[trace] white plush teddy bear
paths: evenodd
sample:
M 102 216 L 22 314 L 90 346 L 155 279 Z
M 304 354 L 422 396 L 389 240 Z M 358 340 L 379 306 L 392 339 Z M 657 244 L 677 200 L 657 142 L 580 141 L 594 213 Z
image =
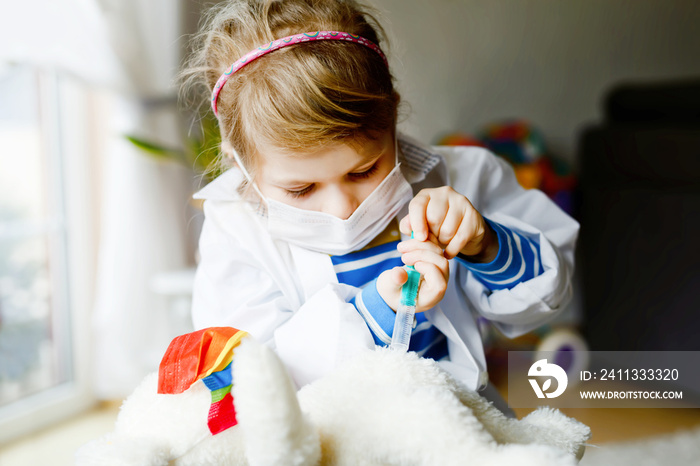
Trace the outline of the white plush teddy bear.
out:
M 509 419 L 478 394 L 467 389 L 438 367 L 434 361 L 420 358 L 414 353 L 401 353 L 386 349 L 367 351 L 329 375 L 296 391 L 282 363 L 274 352 L 247 337 L 236 349 L 233 367 L 233 396 L 238 424 L 213 436 L 207 426 L 207 418 L 213 394 L 200 379 L 180 395 L 157 394 L 157 373 L 147 377 L 123 405 L 113 433 L 85 445 L 76 453 L 77 465 L 271 465 L 450 465 L 559 466 L 576 465 L 591 434 L 588 427 L 550 408 L 540 408 L 521 420 Z

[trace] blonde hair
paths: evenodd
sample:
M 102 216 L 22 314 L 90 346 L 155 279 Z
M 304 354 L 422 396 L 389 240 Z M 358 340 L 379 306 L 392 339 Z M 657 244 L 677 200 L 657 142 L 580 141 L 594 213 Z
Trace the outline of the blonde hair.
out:
M 255 159 L 261 145 L 271 146 L 291 153 L 308 151 L 337 142 L 356 144 L 394 130 L 400 98 L 394 88 L 392 75 L 378 53 L 362 45 L 341 41 L 321 41 L 300 44 L 280 49 L 250 63 L 230 77 L 218 98 L 219 126 L 223 144 L 230 144 L 251 174 L 255 171 Z M 198 87 L 206 96 L 207 104 L 216 81 L 233 62 L 254 48 L 285 36 L 319 30 L 334 30 L 359 35 L 381 46 L 386 42 L 385 33 L 367 7 L 352 0 L 233 0 L 220 3 L 208 12 L 200 33 L 195 37 L 193 53 L 181 75 L 186 92 Z

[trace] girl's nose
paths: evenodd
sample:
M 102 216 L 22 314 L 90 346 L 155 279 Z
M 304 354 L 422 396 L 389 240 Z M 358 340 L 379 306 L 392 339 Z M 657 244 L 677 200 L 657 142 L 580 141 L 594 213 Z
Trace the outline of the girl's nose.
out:
M 326 193 L 324 193 L 324 201 L 323 212 L 333 215 L 344 220 L 350 217 L 352 214 L 360 204 L 359 197 L 350 189 L 343 189 L 343 187 L 329 187 Z

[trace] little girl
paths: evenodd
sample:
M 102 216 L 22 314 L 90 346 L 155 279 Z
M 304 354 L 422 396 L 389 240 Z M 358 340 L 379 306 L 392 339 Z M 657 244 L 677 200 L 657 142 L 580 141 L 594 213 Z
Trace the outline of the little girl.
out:
M 206 203 L 193 302 L 194 327 L 234 326 L 275 348 L 299 386 L 317 379 L 360 350 L 390 343 L 401 287 L 408 277 L 402 265 L 412 265 L 423 275 L 410 349 L 435 360 L 473 390 L 485 390 L 489 380 L 476 318 L 484 316 L 510 338 L 528 332 L 553 317 L 569 298 L 577 224 L 538 191 L 520 189 L 508 164 L 481 148 L 430 148 L 396 131 L 398 97 L 383 50 L 383 31 L 364 7 L 352 0 L 230 0 L 218 6 L 210 16 L 187 74 L 204 82 L 220 126 L 223 152 L 235 165 L 195 195 Z

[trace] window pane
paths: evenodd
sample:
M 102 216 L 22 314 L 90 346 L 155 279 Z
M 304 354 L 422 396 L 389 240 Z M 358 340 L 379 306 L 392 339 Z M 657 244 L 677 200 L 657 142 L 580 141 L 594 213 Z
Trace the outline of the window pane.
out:
M 52 386 L 58 382 L 53 359 L 53 351 L 51 339 L 51 316 L 49 268 L 47 243 L 45 237 L 6 239 L 0 243 L 0 313 L 2 320 L 0 331 L 0 402 L 5 403 Z
M 51 116 L 51 97 L 32 68 L 7 67 L 0 70 L 0 145 L 3 149 L 0 153 L 0 406 L 64 382 L 70 378 L 69 353 L 65 330 L 69 321 L 65 303 L 66 289 L 64 226 L 60 198 L 60 171 L 58 142 L 50 139 L 58 122 Z

